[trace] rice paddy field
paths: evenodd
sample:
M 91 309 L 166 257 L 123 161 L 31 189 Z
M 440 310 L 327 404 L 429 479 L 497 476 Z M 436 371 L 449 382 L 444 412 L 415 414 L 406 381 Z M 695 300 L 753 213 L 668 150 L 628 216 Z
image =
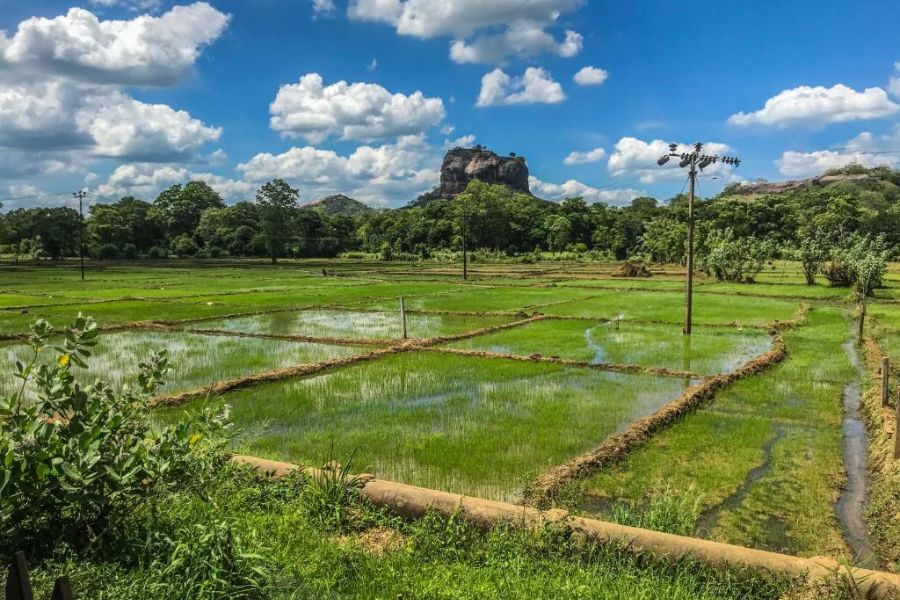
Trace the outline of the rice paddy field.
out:
M 229 405 L 237 430 L 235 451 L 314 466 L 353 459 L 353 469 L 385 479 L 491 499 L 525 503 L 535 481 L 548 472 L 594 450 L 679 399 L 688 389 L 736 372 L 783 341 L 786 353 L 781 361 L 730 382 L 706 402 L 649 436 L 619 459 L 564 483 L 559 494 L 540 501 L 586 515 L 801 556 L 828 555 L 871 566 L 897 568 L 868 535 L 875 523 L 866 523 L 867 487 L 865 431 L 851 401 L 872 384 L 860 364 L 855 345 L 854 309 L 846 289 L 804 285 L 798 265 L 779 262 L 752 284 L 727 284 L 699 278 L 694 295 L 695 334 L 682 336 L 683 272 L 670 266 L 645 279 L 613 278 L 614 264 L 473 265 L 467 282 L 451 264 L 297 261 L 274 266 L 251 262 L 92 267 L 85 282 L 67 266 L 34 266 L 0 270 L 0 328 L 7 364 L 24 353 L 22 335 L 37 317 L 61 327 L 79 312 L 92 316 L 106 329 L 85 379 L 102 378 L 121 386 L 151 349 L 167 349 L 174 367 L 162 394 L 194 391 L 157 412 L 162 421 L 206 405 Z M 869 305 L 867 331 L 895 361 L 900 361 L 900 269 L 895 265 Z M 223 380 L 241 380 L 236 390 L 212 396 L 202 391 Z M 403 339 L 399 299 L 404 299 L 408 340 Z M 335 366 L 334 360 L 353 356 L 359 360 Z M 258 378 L 283 368 L 286 376 Z M 8 389 L 13 380 L 0 378 L 0 389 Z M 311 366 L 294 376 L 288 367 Z

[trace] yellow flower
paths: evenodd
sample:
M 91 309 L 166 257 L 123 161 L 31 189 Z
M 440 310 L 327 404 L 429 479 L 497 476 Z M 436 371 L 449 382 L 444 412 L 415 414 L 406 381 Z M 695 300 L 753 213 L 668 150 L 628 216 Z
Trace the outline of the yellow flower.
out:
M 71 358 L 69 354 L 64 354 L 58 357 L 58 365 L 61 367 L 66 367 L 69 363 Z
M 189 438 L 189 445 L 193 445 L 199 441 L 203 438 L 203 435 L 199 433 L 193 433 Z

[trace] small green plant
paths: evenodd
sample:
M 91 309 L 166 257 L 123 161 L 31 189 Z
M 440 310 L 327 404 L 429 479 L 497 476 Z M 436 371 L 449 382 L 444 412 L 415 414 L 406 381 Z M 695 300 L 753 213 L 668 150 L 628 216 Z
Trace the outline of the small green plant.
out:
M 620 524 L 681 535 L 692 536 L 696 534 L 696 524 L 700 516 L 701 497 L 691 489 L 680 495 L 672 494 L 669 489 L 656 490 L 648 501 L 640 504 L 617 504 L 613 506 L 611 519 Z
M 355 451 L 343 465 L 331 460 L 314 476 L 310 477 L 302 496 L 303 503 L 311 518 L 329 530 L 338 530 L 347 526 L 353 519 L 353 511 L 349 510 L 360 501 L 359 489 L 365 481 L 359 476 L 351 473 L 353 462 L 356 453 Z
M 209 412 L 188 416 L 174 426 L 157 426 L 149 416 L 149 399 L 161 383 L 170 366 L 165 352 L 154 353 L 138 366 L 136 381 L 117 391 L 101 380 L 84 386 L 74 376 L 74 367 L 85 369 L 100 333 L 95 321 L 80 314 L 58 339 L 49 323 L 40 319 L 32 325 L 29 340 L 32 355 L 27 362 L 16 361 L 14 375 L 19 381 L 16 392 L 0 399 L 0 522 L 0 538 L 4 539 L 3 553 L 19 548 L 29 548 L 32 556 L 39 556 L 55 544 L 66 543 L 75 549 L 102 545 L 135 509 L 158 498 L 160 493 L 197 476 L 197 470 L 222 459 L 227 415 Z M 51 364 L 42 358 L 47 354 L 56 354 Z

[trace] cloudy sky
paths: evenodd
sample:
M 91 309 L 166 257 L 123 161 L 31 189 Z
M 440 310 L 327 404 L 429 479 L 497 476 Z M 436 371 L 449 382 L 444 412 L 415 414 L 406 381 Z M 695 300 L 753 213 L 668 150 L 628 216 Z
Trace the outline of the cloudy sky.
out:
M 448 147 L 480 143 L 502 154 L 515 152 L 528 158 L 534 193 L 551 200 L 577 195 L 619 205 L 642 193 L 667 198 L 682 190 L 685 175 L 673 164 L 659 169 L 654 162 L 668 143 L 708 142 L 710 151 L 739 155 L 744 161 L 738 170 L 708 169 L 700 182 L 702 194 L 712 194 L 732 180 L 801 178 L 850 161 L 900 166 L 900 4 L 895 0 L 871 0 L 856 3 L 815 0 L 693 3 L 578 0 L 218 0 L 178 3 L 167 0 L 1 0 L 0 5 L 0 198 L 5 208 L 69 204 L 72 190 L 87 189 L 91 201 L 110 201 L 129 194 L 151 201 L 162 188 L 194 178 L 205 179 L 230 202 L 250 198 L 262 181 L 281 176 L 300 188 L 304 201 L 340 191 L 375 206 L 401 206 L 436 185 L 442 155 Z

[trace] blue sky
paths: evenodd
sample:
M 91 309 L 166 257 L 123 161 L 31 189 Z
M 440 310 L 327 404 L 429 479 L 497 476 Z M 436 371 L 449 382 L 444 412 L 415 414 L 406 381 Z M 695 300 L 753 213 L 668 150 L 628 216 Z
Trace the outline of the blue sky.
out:
M 194 178 L 205 178 L 231 202 L 249 198 L 268 177 L 283 177 L 299 187 L 304 201 L 340 191 L 376 206 L 401 206 L 436 185 L 441 157 L 448 146 L 479 143 L 502 154 L 514 152 L 527 157 L 535 194 L 552 199 L 577 195 L 619 205 L 642 193 L 667 198 L 681 191 L 685 176 L 674 167 L 659 169 L 654 160 L 667 142 L 708 141 L 710 150 L 740 156 L 740 169 L 709 168 L 701 180 L 701 194 L 713 194 L 729 181 L 804 177 L 851 161 L 900 167 L 900 2 L 880 0 L 859 3 L 810 1 L 694 4 L 689 10 L 675 2 L 606 2 L 583 0 L 213 0 L 207 4 L 161 0 L 85 0 L 79 4 L 45 0 L 4 1 L 0 6 L 0 200 L 6 207 L 66 204 L 72 190 L 86 188 L 92 201 L 110 201 L 128 193 L 151 201 L 162 188 Z

